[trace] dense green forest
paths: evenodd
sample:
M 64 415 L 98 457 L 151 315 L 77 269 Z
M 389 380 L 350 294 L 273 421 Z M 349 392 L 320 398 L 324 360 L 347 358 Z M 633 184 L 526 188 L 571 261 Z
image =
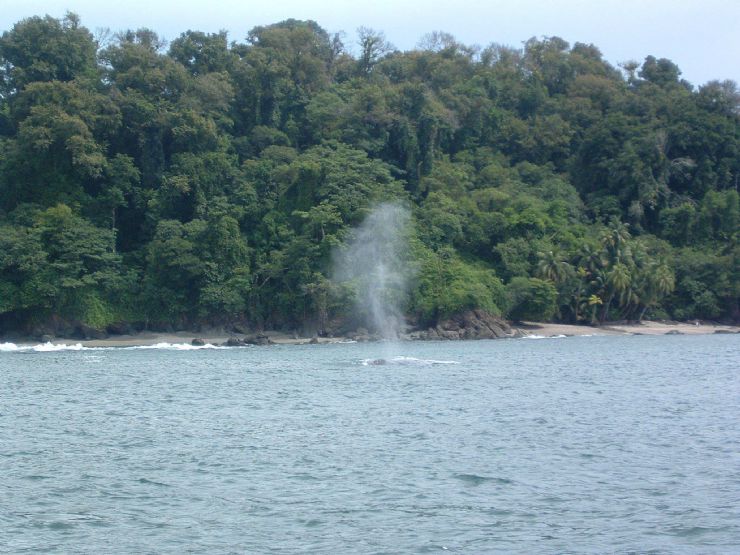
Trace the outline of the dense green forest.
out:
M 408 257 L 415 278 L 403 302 L 406 315 L 421 326 L 472 307 L 510 318 L 594 323 L 623 319 L 657 318 L 738 320 L 740 272 L 738 177 L 740 173 L 740 92 L 733 81 L 715 81 L 696 87 L 684 80 L 673 61 L 652 57 L 616 68 L 605 61 L 597 47 L 554 37 L 528 40 L 519 50 L 494 44 L 483 49 L 466 46 L 445 33 L 431 33 L 413 51 L 396 51 L 379 32 L 361 27 L 352 49 L 311 21 L 290 20 L 250 30 L 243 42 L 230 42 L 226 34 L 188 31 L 168 44 L 147 28 L 95 38 L 73 13 L 62 18 L 34 17 L 20 21 L 0 38 L 0 331 L 38 329 L 52 321 L 118 331 L 128 325 L 177 328 L 245 322 L 257 327 L 325 326 L 351 312 L 352 288 L 335 286 L 330 279 L 331 256 L 377 202 L 403 202 L 412 212 Z

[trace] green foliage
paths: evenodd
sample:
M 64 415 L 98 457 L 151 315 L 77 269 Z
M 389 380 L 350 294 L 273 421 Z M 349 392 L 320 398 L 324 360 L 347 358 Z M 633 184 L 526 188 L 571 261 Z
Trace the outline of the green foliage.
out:
M 546 281 L 536 278 L 515 277 L 506 287 L 507 311 L 507 317 L 514 320 L 525 320 L 546 321 L 552 318 L 555 313 L 557 307 L 556 303 L 558 294 L 552 282 Z
M 422 251 L 418 283 L 413 307 L 420 315 L 423 322 L 431 322 L 468 309 L 481 308 L 495 315 L 501 315 L 504 304 L 504 287 L 493 271 L 481 266 L 468 263 L 460 259 L 447 249 L 438 252 Z
M 604 60 L 597 47 L 552 37 L 528 40 L 521 50 L 493 45 L 479 52 L 444 33 L 430 33 L 413 52 L 396 51 L 379 31 L 360 27 L 357 57 L 313 21 L 289 20 L 252 29 L 244 42 L 230 42 L 226 33 L 185 32 L 168 47 L 151 29 L 124 31 L 101 50 L 76 15 L 30 17 L 0 35 L 0 328 L 18 327 L 60 316 L 96 327 L 134 321 L 156 325 L 183 325 L 244 319 L 256 325 L 292 325 L 310 321 L 323 330 L 333 318 L 350 314 L 350 293 L 329 281 L 332 250 L 342 244 L 375 204 L 394 199 L 412 207 L 414 226 L 409 254 L 419 269 L 407 309 L 427 322 L 473 307 L 513 317 L 585 322 L 652 317 L 738 319 L 740 290 L 739 250 L 740 98 L 736 83 L 713 81 L 694 90 L 671 61 L 652 57 L 625 67 L 626 76 Z
M 0 58 L 3 89 L 0 89 L 0 94 L 12 93 L 21 90 L 31 83 L 42 81 L 68 81 L 82 77 L 93 78 L 96 72 L 95 45 L 91 32 L 81 26 L 78 16 L 69 12 L 61 21 L 50 17 L 33 17 L 23 20 L 15 25 L 12 30 L 4 32 L 0 38 Z
M 67 308 L 68 314 L 74 319 L 78 320 L 82 323 L 93 328 L 104 329 L 109 325 L 115 323 L 117 319 L 115 312 L 110 304 L 101 299 L 99 295 L 95 292 L 90 292 L 89 294 L 76 298 L 74 304 Z

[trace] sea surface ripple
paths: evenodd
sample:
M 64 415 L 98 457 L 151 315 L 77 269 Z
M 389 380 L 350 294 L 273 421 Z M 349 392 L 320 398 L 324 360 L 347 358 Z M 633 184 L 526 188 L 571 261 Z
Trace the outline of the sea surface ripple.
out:
M 497 553 L 738 553 L 740 542 L 740 336 L 597 337 L 433 343 L 312 345 L 193 350 L 163 349 L 114 349 L 61 351 L 5 350 L 0 358 L 0 551 L 86 553 Z

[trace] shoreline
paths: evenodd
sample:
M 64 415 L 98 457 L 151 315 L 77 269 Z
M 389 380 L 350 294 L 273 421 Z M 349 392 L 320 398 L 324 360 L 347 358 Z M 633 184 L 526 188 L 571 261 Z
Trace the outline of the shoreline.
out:
M 696 323 L 670 323 L 654 321 L 646 321 L 630 324 L 607 324 L 603 326 L 576 325 L 525 321 L 512 325 L 512 329 L 518 332 L 517 337 L 543 338 L 581 336 L 647 335 L 685 335 L 732 334 L 740 333 L 740 326 Z M 196 332 L 189 331 L 171 332 L 154 332 L 144 331 L 131 334 L 113 336 L 103 339 L 93 339 L 87 340 L 68 338 L 54 338 L 50 343 L 57 345 L 91 347 L 152 347 L 160 344 L 179 345 L 190 345 L 194 338 L 202 339 L 205 344 L 213 346 L 221 346 L 229 340 L 234 338 L 237 334 L 216 330 Z M 339 343 L 349 341 L 348 337 L 300 337 L 277 331 L 266 331 L 262 334 L 268 337 L 271 345 L 297 345 Z M 41 341 L 25 338 L 14 341 L 0 338 L 0 344 L 9 343 L 24 347 L 40 345 Z
M 673 322 L 665 322 L 644 320 L 640 323 L 623 324 L 619 323 L 610 323 L 600 326 L 576 325 L 566 324 L 531 322 L 523 322 L 523 326 L 512 325 L 512 327 L 518 329 L 526 335 L 533 336 L 553 337 L 562 335 L 567 336 L 650 335 L 705 335 L 719 333 L 740 333 L 740 326 L 699 323 Z

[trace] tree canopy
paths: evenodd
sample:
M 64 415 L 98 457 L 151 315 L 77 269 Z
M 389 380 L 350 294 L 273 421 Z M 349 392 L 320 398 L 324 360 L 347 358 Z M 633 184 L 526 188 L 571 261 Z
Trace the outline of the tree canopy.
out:
M 494 44 L 482 49 L 466 46 L 447 33 L 430 33 L 411 51 L 397 51 L 380 31 L 361 26 L 356 54 L 313 21 L 288 20 L 250 30 L 243 42 L 229 42 L 226 33 L 187 31 L 168 45 L 150 29 L 129 30 L 102 46 L 72 13 L 58 20 L 49 16 L 24 19 L 0 35 L 0 330 L 25 329 L 58 317 L 101 329 L 125 322 L 158 327 L 245 321 L 256 326 L 317 326 L 350 315 L 349 292 L 331 284 L 331 254 L 376 203 L 397 199 L 412 208 L 409 255 L 416 277 L 403 305 L 408 316 L 424 324 L 465 309 L 480 308 L 509 317 L 584 322 L 650 317 L 733 319 L 740 317 L 739 177 L 740 173 L 740 93 L 734 81 L 712 81 L 697 88 L 683 79 L 676 63 L 650 55 L 617 69 L 604 60 L 598 47 L 553 37 L 531 38 L 520 50 Z

